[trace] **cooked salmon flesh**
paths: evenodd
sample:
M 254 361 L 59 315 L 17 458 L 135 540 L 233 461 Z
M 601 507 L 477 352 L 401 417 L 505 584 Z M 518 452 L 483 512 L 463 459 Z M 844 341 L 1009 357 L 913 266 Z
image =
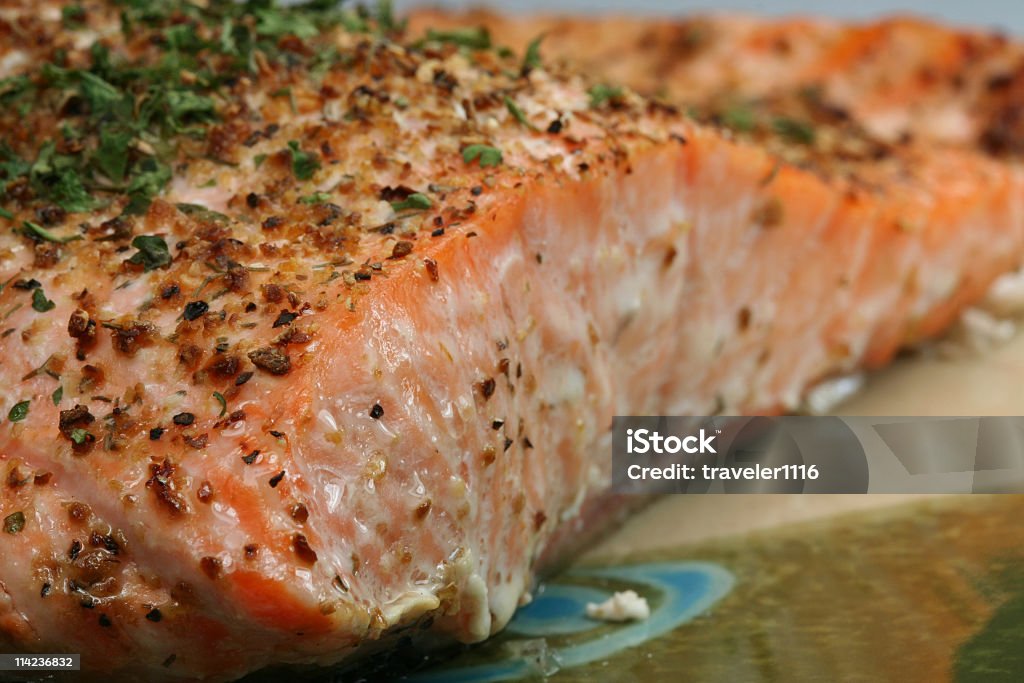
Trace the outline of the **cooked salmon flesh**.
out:
M 351 661 L 403 632 L 472 643 L 501 630 L 529 590 L 540 562 L 557 554 L 608 495 L 611 421 L 615 414 L 775 413 L 795 409 L 815 382 L 886 362 L 904 345 L 939 334 L 1001 274 L 1020 266 L 1024 234 L 1024 180 L 1017 165 L 1016 106 L 1024 89 L 1020 49 L 1002 38 L 910 23 L 898 28 L 922 42 L 888 70 L 890 27 L 719 19 L 691 56 L 672 39 L 654 45 L 667 93 L 638 94 L 605 71 L 554 58 L 573 45 L 585 65 L 587 40 L 517 38 L 512 25 L 451 24 L 407 33 L 387 11 L 361 13 L 319 2 L 283 9 L 264 2 L 17 2 L 0 8 L 0 652 L 80 652 L 87 676 L 123 680 L 230 680 L 266 666 L 324 666 Z M 715 35 L 734 42 L 736 60 L 713 57 Z M 928 107 L 951 111 L 945 128 L 932 121 Z

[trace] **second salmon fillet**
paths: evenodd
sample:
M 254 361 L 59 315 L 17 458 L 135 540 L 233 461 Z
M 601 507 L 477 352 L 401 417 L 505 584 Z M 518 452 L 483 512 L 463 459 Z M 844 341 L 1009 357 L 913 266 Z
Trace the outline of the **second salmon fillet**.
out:
M 1019 265 L 1024 238 L 1024 180 L 1015 167 L 961 148 L 897 149 L 853 174 L 827 163 L 786 163 L 786 154 L 814 155 L 814 143 L 787 135 L 739 140 L 630 92 L 499 52 L 468 34 L 444 34 L 412 43 L 392 28 L 277 10 L 246 19 L 231 2 L 158 14 L 93 3 L 70 42 L 55 5 L 7 8 L 0 14 L 5 191 L 0 222 L 0 398 L 8 418 L 0 426 L 0 649 L 81 653 L 91 675 L 152 680 L 230 679 L 269 665 L 334 665 L 409 627 L 468 643 L 502 629 L 531 585 L 539 559 L 558 550 L 610 486 L 610 422 L 615 414 L 763 413 L 789 410 L 821 378 L 886 362 L 905 342 L 940 332 L 1000 274 Z M 179 113 L 161 129 L 133 118 L 139 111 Z M 110 161 L 116 125 L 139 138 Z M 117 26 L 121 10 L 136 29 L 129 39 Z M 154 72 L 172 53 L 176 70 Z M 163 111 L 149 100 L 170 93 Z

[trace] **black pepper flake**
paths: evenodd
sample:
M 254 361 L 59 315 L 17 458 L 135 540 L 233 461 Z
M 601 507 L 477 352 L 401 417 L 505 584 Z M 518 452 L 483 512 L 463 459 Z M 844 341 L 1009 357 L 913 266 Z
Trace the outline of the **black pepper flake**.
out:
M 162 621 L 162 615 L 159 609 L 153 607 L 145 616 L 145 618 L 150 621 L 156 623 Z
M 523 440 L 524 448 L 528 449 L 532 449 L 533 448 L 533 444 L 532 443 L 528 437 L 524 437 Z
M 555 119 L 548 125 L 547 132 L 551 134 L 557 134 L 562 131 L 563 125 L 561 119 Z
M 185 305 L 183 316 L 186 321 L 194 321 L 206 313 L 209 309 L 209 305 L 203 301 L 193 301 Z
M 82 549 L 83 549 L 83 545 L 78 539 L 74 539 L 69 549 L 68 554 L 69 559 L 73 561 L 78 559 Z
M 278 486 L 285 476 L 286 472 L 283 470 L 277 474 L 272 477 L 269 481 L 270 488 L 275 488 Z
M 288 373 L 291 368 L 291 362 L 290 357 L 280 350 L 272 347 L 263 347 L 250 352 L 248 356 L 251 362 L 258 368 L 275 375 L 283 375 Z
M 41 287 L 41 283 L 33 278 L 28 280 L 22 279 L 15 280 L 12 284 L 12 288 L 28 291 L 40 288 Z
M 211 579 L 215 579 L 219 577 L 222 565 L 221 561 L 217 558 L 210 556 L 205 556 L 200 561 L 200 569 Z
M 269 433 L 276 438 L 282 438 L 285 436 L 283 432 L 278 431 L 274 430 L 270 430 Z
M 251 544 L 251 543 L 244 546 L 245 555 L 247 559 L 254 559 L 258 554 L 259 550 L 259 546 L 256 544 Z
M 48 582 L 44 582 L 40 590 L 40 597 L 45 599 L 49 595 L 52 589 L 52 584 Z
M 504 420 L 494 420 L 491 425 L 493 430 L 497 430 L 501 428 L 504 424 Z
M 165 300 L 171 299 L 180 293 L 180 287 L 176 284 L 171 284 L 164 287 L 161 291 L 161 298 Z
M 166 658 L 162 664 L 163 668 L 169 668 L 175 662 L 177 657 L 176 654 L 171 654 Z
M 471 194 L 474 196 L 480 196 L 483 192 L 483 187 L 478 185 L 471 188 Z
M 292 518 L 297 522 L 301 524 L 305 523 L 308 519 L 308 508 L 302 503 L 296 503 L 289 507 L 289 512 Z
M 424 266 L 432 282 L 439 282 L 439 275 L 438 266 L 435 260 L 430 258 L 424 258 Z
M 112 623 L 109 617 L 105 614 L 99 614 L 98 622 L 101 627 L 108 628 L 112 626 Z
M 253 377 L 254 373 L 251 371 L 247 371 L 240 374 L 235 380 L 235 386 L 239 386 L 243 385 L 247 382 Z
M 431 237 L 439 237 L 444 235 L 445 233 L 445 228 L 442 227 L 434 229 L 431 233 Z
M 260 450 L 256 449 L 258 450 L 254 450 L 246 456 L 242 457 L 244 463 L 248 465 L 252 465 L 256 460 L 260 453 Z
M 293 549 L 298 557 L 305 562 L 312 564 L 317 561 L 317 554 L 310 546 L 306 538 L 303 534 L 295 533 L 292 538 Z
M 357 271 L 354 275 L 355 280 L 360 281 L 369 281 L 372 277 L 370 273 L 365 271 Z
M 183 412 L 173 416 L 172 420 L 174 424 L 181 426 L 189 426 L 193 424 L 195 420 L 194 414 L 187 412 Z
M 371 408 L 370 413 L 371 418 L 376 419 L 380 419 L 384 414 L 384 410 L 381 405 L 378 403 Z
M 484 400 L 488 400 L 493 395 L 496 388 L 496 381 L 492 378 L 487 378 L 487 379 L 477 383 L 476 387 Z
M 254 302 L 251 302 L 247 303 L 244 310 L 248 313 L 254 312 L 257 308 L 257 304 Z
M 282 309 L 272 326 L 274 329 L 282 326 L 289 325 L 298 317 L 297 313 L 292 312 Z
M 258 208 L 260 202 L 259 197 L 256 193 L 250 192 L 246 197 L 246 203 L 248 207 L 253 209 Z
M 164 433 L 166 429 L 160 427 L 156 427 L 149 430 L 149 439 L 153 441 L 159 440 Z
M 414 246 L 412 242 L 403 240 L 395 243 L 393 247 L 392 253 L 390 258 L 395 259 L 402 258 L 412 253 Z
M 504 442 L 504 451 L 506 451 L 511 447 L 514 442 L 511 438 L 506 438 Z

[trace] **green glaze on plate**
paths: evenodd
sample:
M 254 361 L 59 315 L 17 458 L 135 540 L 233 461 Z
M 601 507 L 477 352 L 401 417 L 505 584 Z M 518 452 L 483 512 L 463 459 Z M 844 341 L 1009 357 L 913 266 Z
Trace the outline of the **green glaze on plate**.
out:
M 732 578 L 732 588 L 697 614 L 689 614 L 674 627 L 586 662 L 566 662 L 558 654 L 596 636 L 611 638 L 621 626 L 600 624 L 595 629 L 579 629 L 581 616 L 566 602 L 564 632 L 540 635 L 527 618 L 497 637 L 416 675 L 427 680 L 458 680 L 455 672 L 525 658 L 534 664 L 521 672 L 526 680 L 547 679 L 555 683 L 668 680 L 719 681 L 1024 681 L 1024 496 L 949 496 L 914 504 L 855 514 L 629 557 L 606 558 L 592 566 L 574 569 L 549 581 L 554 590 L 607 591 L 637 586 L 639 577 L 614 574 L 635 566 L 705 566 Z M 662 606 L 659 590 L 641 588 L 656 615 Z M 543 628 L 559 629 L 556 620 Z

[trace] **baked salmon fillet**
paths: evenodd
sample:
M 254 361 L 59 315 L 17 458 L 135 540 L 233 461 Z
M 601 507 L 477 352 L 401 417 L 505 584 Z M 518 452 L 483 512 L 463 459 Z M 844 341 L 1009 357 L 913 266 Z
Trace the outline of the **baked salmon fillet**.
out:
M 539 57 L 536 48 L 509 53 L 476 28 L 450 29 L 408 39 L 389 13 L 344 13 L 320 2 L 286 10 L 258 3 L 124 2 L 0 4 L 0 398 L 0 650 L 78 653 L 92 677 L 132 680 L 229 680 L 269 665 L 322 666 L 345 662 L 402 633 L 472 643 L 501 630 L 529 589 L 538 564 L 557 554 L 608 496 L 611 418 L 617 414 L 769 413 L 789 410 L 822 378 L 886 362 L 905 343 L 939 333 L 1000 274 L 1019 265 L 1024 231 L 1022 177 L 1015 165 L 967 146 L 886 142 L 851 122 L 818 122 L 815 135 L 756 122 L 742 135 Z

